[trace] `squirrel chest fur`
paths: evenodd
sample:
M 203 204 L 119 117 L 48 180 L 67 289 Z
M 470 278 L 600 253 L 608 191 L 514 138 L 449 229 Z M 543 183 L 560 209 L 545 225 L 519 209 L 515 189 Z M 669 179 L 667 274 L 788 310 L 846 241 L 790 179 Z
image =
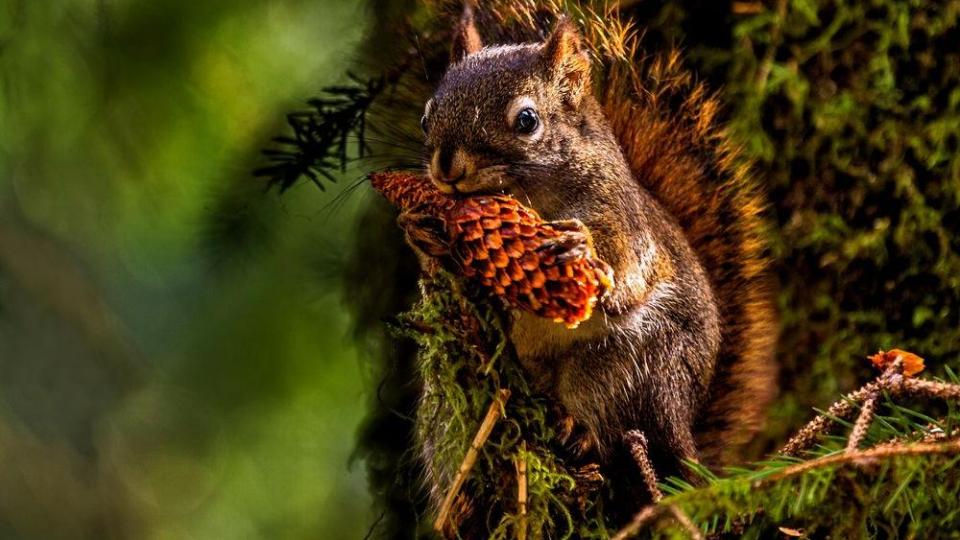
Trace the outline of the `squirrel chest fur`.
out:
M 774 387 L 771 353 L 774 340 L 772 303 L 762 275 L 760 248 L 744 249 L 743 244 L 754 241 L 756 212 L 745 213 L 738 203 L 756 208 L 756 200 L 726 197 L 722 186 L 742 178 L 729 166 L 728 151 L 717 147 L 712 130 L 697 134 L 696 121 L 663 113 L 611 90 L 594 98 L 591 62 L 579 33 L 563 20 L 545 42 L 484 47 L 468 13 L 455 31 L 450 67 L 424 109 L 423 123 L 429 179 L 446 194 L 504 193 L 512 195 L 550 220 L 581 222 L 599 257 L 612 266 L 617 287 L 600 301 L 593 317 L 574 330 L 525 312 L 513 317 L 509 333 L 519 360 L 542 391 L 554 397 L 582 433 L 579 451 L 607 460 L 622 449 L 624 433 L 636 429 L 646 433 L 655 462 L 663 472 L 679 472 L 682 458 L 719 462 L 727 448 L 743 443 L 759 424 Z M 737 352 L 740 347 L 752 348 L 749 356 Z

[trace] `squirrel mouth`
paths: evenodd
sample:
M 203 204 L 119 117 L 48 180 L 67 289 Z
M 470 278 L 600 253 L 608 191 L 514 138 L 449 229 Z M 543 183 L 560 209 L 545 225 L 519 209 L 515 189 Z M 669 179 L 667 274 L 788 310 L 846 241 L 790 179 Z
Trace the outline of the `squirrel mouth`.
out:
M 431 181 L 440 192 L 450 195 L 463 192 L 456 186 L 463 181 L 466 176 L 465 171 L 455 178 L 448 180 L 438 178 L 432 174 L 428 175 Z
M 445 194 L 472 195 L 504 193 L 509 184 L 506 180 L 501 167 L 488 167 L 469 175 L 463 174 L 449 182 L 434 180 L 433 183 Z

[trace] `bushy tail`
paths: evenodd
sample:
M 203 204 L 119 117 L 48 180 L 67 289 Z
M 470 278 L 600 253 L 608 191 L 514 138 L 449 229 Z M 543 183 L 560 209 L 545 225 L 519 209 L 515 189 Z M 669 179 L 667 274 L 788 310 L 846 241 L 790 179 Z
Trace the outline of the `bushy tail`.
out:
M 726 133 L 717 124 L 718 102 L 680 66 L 678 52 L 636 63 L 612 65 L 607 72 L 602 102 L 635 176 L 677 220 L 707 270 L 719 304 L 722 338 L 716 374 L 706 406 L 695 430 L 702 459 L 709 464 L 729 462 L 762 426 L 767 407 L 776 394 L 776 366 L 773 358 L 777 334 L 776 315 L 762 213 L 764 201 Z M 630 43 L 625 48 L 630 51 L 636 46 Z

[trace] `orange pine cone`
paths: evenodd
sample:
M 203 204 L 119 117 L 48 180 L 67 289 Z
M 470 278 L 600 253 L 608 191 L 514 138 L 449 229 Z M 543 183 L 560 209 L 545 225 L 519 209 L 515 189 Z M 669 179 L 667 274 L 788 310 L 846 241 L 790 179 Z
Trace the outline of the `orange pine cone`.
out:
M 546 222 L 532 209 L 526 207 L 510 196 L 500 195 L 486 195 L 455 199 L 442 193 L 427 180 L 416 174 L 405 172 L 383 172 L 371 174 L 372 186 L 401 210 L 426 212 L 443 222 L 449 247 L 449 255 L 465 277 L 472 279 L 491 293 L 505 300 L 507 304 L 565 324 L 572 328 L 590 317 L 597 299 L 613 286 L 612 269 L 596 257 L 580 222 Z

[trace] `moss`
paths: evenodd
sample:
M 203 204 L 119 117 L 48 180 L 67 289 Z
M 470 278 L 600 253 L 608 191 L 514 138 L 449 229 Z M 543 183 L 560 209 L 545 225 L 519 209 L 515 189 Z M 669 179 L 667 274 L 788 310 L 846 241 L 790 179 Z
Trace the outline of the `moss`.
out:
M 604 537 L 599 505 L 584 511 L 572 504 L 575 481 L 551 448 L 556 436 L 555 423 L 548 418 L 550 409 L 545 397 L 534 392 L 513 357 L 499 321 L 498 310 L 485 300 L 472 301 L 463 296 L 458 281 L 444 271 L 421 283 L 422 296 L 416 306 L 401 317 L 405 334 L 415 339 L 420 345 L 417 364 L 424 385 L 415 428 L 426 447 L 419 450 L 430 454 L 429 463 L 439 469 L 427 472 L 442 486 L 450 485 L 488 408 L 501 388 L 508 388 L 511 392 L 502 417 L 480 452 L 480 456 L 463 490 L 472 500 L 474 522 L 492 538 L 514 538 L 520 519 L 517 506 L 517 482 L 515 464 L 520 460 L 526 461 L 528 494 L 526 523 L 535 538 L 540 534 L 555 538 L 568 538 L 574 535 L 581 538 Z
M 780 12 L 775 4 L 763 4 L 757 14 L 736 15 L 727 1 L 704 13 L 700 2 L 690 0 L 637 10 L 638 24 L 648 28 L 648 46 L 682 42 L 689 63 L 721 90 L 733 132 L 755 164 L 755 175 L 766 187 L 777 226 L 771 233 L 780 281 L 782 396 L 762 447 L 769 449 L 808 417 L 809 406 L 824 405 L 870 376 L 864 355 L 881 348 L 901 347 L 934 359 L 952 360 L 960 355 L 960 159 L 960 54 L 953 45 L 960 42 L 960 2 L 901 2 L 894 0 L 784 0 Z M 718 26 L 729 38 L 717 39 Z

